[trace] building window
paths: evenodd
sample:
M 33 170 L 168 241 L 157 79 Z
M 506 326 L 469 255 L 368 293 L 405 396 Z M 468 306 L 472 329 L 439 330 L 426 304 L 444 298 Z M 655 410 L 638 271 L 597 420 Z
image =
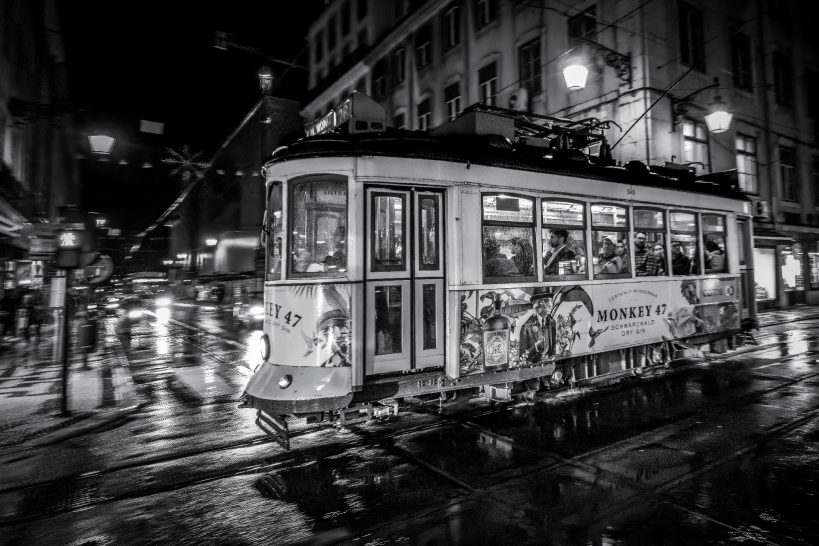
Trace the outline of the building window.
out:
M 393 127 L 397 129 L 407 129 L 406 122 L 406 115 L 403 113 L 398 113 L 393 116 Z
M 505 195 L 494 195 L 484 194 L 482 198 L 483 212 L 482 236 L 483 242 L 483 269 L 485 283 L 499 283 L 535 281 L 534 236 L 535 227 L 534 208 L 534 199 Z
M 448 50 L 460 44 L 460 6 L 454 5 L 445 11 L 443 16 L 444 44 L 445 49 Z
M 367 38 L 367 30 L 365 29 L 361 29 L 358 34 L 357 37 L 357 47 L 360 48 L 365 47 L 368 45 Z
M 798 180 L 796 171 L 795 156 L 795 148 L 780 146 L 779 151 L 779 169 L 783 199 L 790 201 L 797 201 L 799 197 L 798 184 Z
M 380 101 L 385 98 L 387 90 L 387 64 L 385 59 L 381 59 L 374 65 L 372 80 L 372 93 L 375 100 Z
M 346 37 L 349 34 L 351 25 L 350 8 L 349 2 L 344 2 L 340 9 L 340 16 L 341 30 L 342 36 Z
M 570 46 L 575 46 L 582 42 L 582 39 L 594 40 L 597 34 L 596 23 L 596 8 L 593 6 L 588 9 L 568 19 L 568 33 Z
M 329 23 L 327 29 L 327 42 L 328 50 L 331 51 L 335 48 L 336 44 L 336 38 L 337 36 L 336 31 L 336 27 L 337 19 L 335 16 L 329 19 Z
M 540 39 L 537 38 L 519 48 L 519 69 L 520 77 L 519 82 L 521 87 L 527 90 L 530 100 L 542 90 L 541 83 L 541 73 Z
M 460 83 L 456 82 L 446 87 L 444 91 L 445 101 L 448 118 L 451 121 L 455 119 L 461 112 L 462 108 L 462 102 L 460 88 Z
M 428 98 L 420 102 L 417 109 L 417 130 L 426 131 L 431 127 L 431 100 Z
M 497 62 L 493 62 L 478 70 L 479 92 L 479 101 L 484 104 L 492 106 L 495 105 L 497 90 Z
M 746 90 L 751 90 L 753 85 L 752 76 L 752 55 L 751 42 L 749 37 L 742 33 L 734 33 L 731 38 L 732 64 L 733 83 L 735 87 Z
M 315 36 L 314 47 L 314 58 L 316 63 L 321 62 L 323 58 L 324 48 L 324 35 L 323 31 L 318 31 Z
M 756 153 L 756 139 L 742 134 L 737 134 L 735 141 L 737 160 L 737 167 L 738 181 L 740 189 L 747 193 L 758 194 L 758 188 L 757 158 Z
M 706 170 L 709 164 L 708 143 L 707 129 L 704 123 L 697 122 L 692 120 L 686 119 L 683 123 L 683 129 L 684 141 L 683 154 L 684 162 L 692 164 L 698 173 Z
M 475 7 L 476 27 L 480 29 L 495 21 L 497 12 L 497 0 L 475 0 Z
M 402 47 L 396 50 L 393 54 L 393 83 L 397 85 L 405 81 L 406 73 L 406 49 Z
M 357 0 L 357 9 L 358 19 L 361 20 L 367 15 L 368 11 L 368 0 Z
M 432 55 L 432 31 L 430 25 L 425 25 L 415 34 L 415 44 L 416 64 L 417 68 L 424 68 L 430 64 Z
M 704 39 L 703 16 L 701 11 L 684 2 L 680 2 L 679 7 L 679 32 L 681 61 L 684 65 L 691 66 L 701 72 L 705 72 L 705 54 Z
M 782 106 L 789 107 L 793 107 L 793 75 L 789 57 L 779 52 L 774 52 L 772 56 L 774 72 L 774 87 L 776 103 Z

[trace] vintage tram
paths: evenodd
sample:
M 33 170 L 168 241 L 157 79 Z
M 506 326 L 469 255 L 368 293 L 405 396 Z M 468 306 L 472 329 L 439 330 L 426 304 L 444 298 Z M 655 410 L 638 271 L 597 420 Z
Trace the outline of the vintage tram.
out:
M 750 205 L 727 176 L 697 177 L 687 169 L 651 167 L 635 162 L 615 167 L 604 139 L 605 124 L 593 119 L 577 122 L 478 105 L 430 134 L 386 129 L 383 109 L 357 92 L 327 118 L 317 121 L 311 135 L 276 151 L 264 168 L 267 204 L 262 238 L 266 253 L 263 358 L 246 385 L 242 406 L 258 410 L 257 423 L 270 434 L 287 436 L 284 415 L 338 415 L 360 407 L 425 394 L 465 390 L 502 400 L 519 391 L 589 384 L 635 375 L 680 355 L 679 348 L 718 344 L 737 335 L 754 319 Z

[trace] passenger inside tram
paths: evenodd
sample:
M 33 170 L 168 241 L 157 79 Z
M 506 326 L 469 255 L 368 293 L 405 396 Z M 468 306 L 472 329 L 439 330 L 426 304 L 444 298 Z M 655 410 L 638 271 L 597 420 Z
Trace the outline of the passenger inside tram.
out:
M 551 276 L 575 273 L 575 265 L 576 255 L 569 245 L 569 232 L 565 229 L 552 229 L 549 238 L 550 249 L 544 257 L 544 276 Z
M 616 254 L 616 246 L 611 237 L 605 236 L 601 242 L 601 249 L 598 255 L 596 264 L 595 273 L 600 274 L 614 274 L 623 272 L 623 261 L 621 257 Z
M 484 247 L 485 258 L 484 265 L 484 275 L 487 277 L 506 277 L 518 275 L 520 274 L 514 261 L 501 252 L 501 246 L 499 241 L 491 234 L 485 232 Z
M 686 275 L 691 274 L 691 261 L 686 254 L 683 244 L 679 241 L 672 241 L 671 248 L 672 246 L 672 273 L 675 275 Z
M 718 242 L 714 239 L 710 239 L 705 242 L 706 256 L 706 266 L 705 273 L 719 273 L 725 271 L 725 255 Z

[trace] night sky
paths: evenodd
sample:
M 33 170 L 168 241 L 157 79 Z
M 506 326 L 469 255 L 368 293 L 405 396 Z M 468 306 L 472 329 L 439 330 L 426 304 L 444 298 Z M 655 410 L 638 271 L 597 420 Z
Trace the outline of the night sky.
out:
M 320 0 L 250 2 L 243 0 L 200 2 L 169 0 L 110 1 L 90 0 L 58 0 L 67 60 L 69 86 L 79 132 L 106 131 L 118 138 L 113 160 L 105 164 L 91 159 L 80 159 L 80 171 L 83 182 L 83 208 L 104 213 L 124 228 L 141 230 L 151 223 L 173 200 L 180 188 L 179 181 L 169 178 L 167 167 L 143 169 L 142 163 L 159 164 L 167 147 L 179 149 L 186 144 L 206 161 L 239 123 L 260 97 L 256 72 L 266 59 L 232 47 L 225 51 L 213 47 L 217 31 L 228 32 L 236 43 L 262 51 L 271 57 L 289 61 L 304 53 L 306 28 L 325 3 Z M 300 87 L 306 79 L 304 71 L 289 70 L 273 94 L 301 99 Z M 139 133 L 140 119 L 166 123 L 163 136 Z M 287 68 L 282 65 L 270 64 L 276 75 Z M 82 152 L 87 152 L 87 144 L 81 140 Z M 119 165 L 123 158 L 129 165 Z

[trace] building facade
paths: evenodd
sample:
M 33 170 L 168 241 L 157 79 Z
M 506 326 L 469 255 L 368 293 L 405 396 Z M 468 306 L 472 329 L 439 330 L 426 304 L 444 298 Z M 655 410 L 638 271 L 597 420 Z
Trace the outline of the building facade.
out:
M 54 251 L 41 245 L 49 229 L 38 229 L 57 220 L 60 206 L 77 203 L 79 188 L 72 115 L 67 89 L 65 56 L 56 4 L 53 0 L 4 0 L 0 5 L 0 156 L 0 265 L 3 274 L 2 289 L 14 289 L 18 287 L 38 287 L 43 281 L 44 259 Z
M 384 106 L 393 127 L 424 130 L 443 124 L 469 105 L 478 102 L 577 120 L 591 118 L 612 122 L 607 135 L 613 158 L 621 165 L 631 160 L 704 174 L 728 172 L 747 195 L 755 217 L 754 243 L 755 295 L 760 308 L 819 302 L 819 41 L 811 28 L 810 6 L 798 2 L 671 0 L 643 2 L 637 0 L 565 2 L 550 0 L 517 1 L 511 0 L 334 0 L 309 29 L 309 98 L 301 112 L 308 121 L 323 116 L 354 90 L 365 92 Z M 729 131 L 710 134 L 702 118 L 718 95 L 734 116 Z M 578 90 L 567 89 L 562 69 L 580 59 L 589 70 L 586 86 Z

